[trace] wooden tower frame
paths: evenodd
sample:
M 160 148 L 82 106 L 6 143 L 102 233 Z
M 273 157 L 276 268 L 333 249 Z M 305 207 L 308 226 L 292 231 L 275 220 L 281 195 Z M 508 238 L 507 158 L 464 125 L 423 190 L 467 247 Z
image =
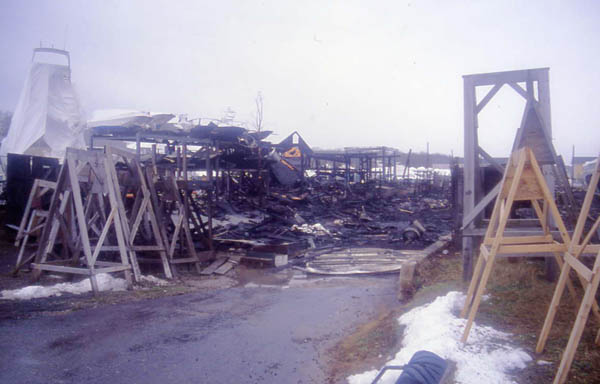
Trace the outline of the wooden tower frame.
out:
M 492 99 L 504 85 L 508 85 L 527 101 L 535 101 L 538 107 L 540 118 L 544 125 L 545 132 L 548 139 L 552 138 L 548 68 L 531 69 L 468 75 L 463 76 L 464 86 L 464 177 L 463 200 L 463 242 L 462 246 L 463 262 L 463 279 L 468 280 L 472 274 L 473 251 L 477 249 L 484 232 L 481 226 L 481 215 L 486 206 L 492 202 L 499 192 L 499 184 L 486 195 L 482 196 L 483 187 L 480 178 L 479 160 L 480 156 L 501 172 L 505 172 L 503 167 L 494 160 L 484 149 L 479 146 L 478 135 L 478 115 Z M 476 87 L 493 86 L 489 92 L 478 102 L 476 95 Z M 553 186 L 553 175 L 547 171 L 546 178 L 549 185 Z M 534 92 L 537 87 L 537 98 Z M 521 84 L 525 85 L 524 89 Z

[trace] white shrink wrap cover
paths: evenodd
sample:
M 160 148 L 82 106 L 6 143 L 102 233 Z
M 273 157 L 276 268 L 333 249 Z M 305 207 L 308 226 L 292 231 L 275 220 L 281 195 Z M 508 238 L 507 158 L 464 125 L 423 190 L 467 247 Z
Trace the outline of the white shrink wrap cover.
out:
M 67 147 L 85 148 L 83 133 L 85 126 L 85 122 L 79 100 L 70 80 L 70 67 L 62 65 L 33 62 L 24 85 L 7 134 L 0 147 L 0 157 L 5 163 L 7 153 L 26 154 L 49 157 L 63 158 Z

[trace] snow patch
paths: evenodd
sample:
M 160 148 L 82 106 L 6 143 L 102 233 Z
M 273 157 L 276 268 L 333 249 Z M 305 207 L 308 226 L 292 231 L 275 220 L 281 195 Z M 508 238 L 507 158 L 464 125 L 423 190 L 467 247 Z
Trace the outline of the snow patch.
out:
M 251 212 L 253 217 L 248 216 L 244 214 L 229 214 L 225 215 L 222 219 L 213 218 L 213 226 L 217 226 L 217 225 L 225 227 L 237 225 L 242 224 L 256 224 L 261 220 L 259 214 L 255 212 Z M 202 216 L 203 221 L 206 222 L 208 221 L 208 217 Z
M 331 235 L 331 234 L 322 224 L 318 223 L 312 225 L 308 224 L 296 225 L 295 223 L 291 228 L 291 230 L 308 234 L 312 234 L 318 236 Z
M 456 363 L 455 382 L 465 384 L 487 383 L 491 384 L 510 383 L 514 382 L 509 375 L 512 370 L 525 368 L 532 358 L 521 349 L 510 345 L 511 335 L 486 326 L 473 325 L 466 346 L 460 340 L 466 325 L 466 320 L 456 316 L 464 304 L 465 295 L 459 292 L 450 292 L 445 296 L 440 296 L 431 303 L 414 309 L 399 317 L 398 322 L 405 327 L 403 338 L 403 347 L 387 365 L 406 365 L 414 353 L 420 350 L 427 350 Z M 349 384 L 370 384 L 377 374 L 377 369 L 348 377 Z M 382 384 L 395 383 L 401 371 L 388 371 L 378 383 Z
M 250 282 L 246 284 L 245 283 L 244 288 L 274 288 L 276 289 L 285 288 L 279 285 L 263 284 L 257 284 L 253 282 Z
M 142 276 L 141 277 L 141 281 L 147 283 L 148 283 L 159 286 L 167 286 L 171 284 L 168 281 L 161 279 L 151 275 L 144 275 Z
M 64 293 L 80 294 L 92 291 L 90 278 L 86 278 L 78 283 L 60 283 L 50 286 L 33 285 L 18 289 L 12 290 L 4 290 L 0 292 L 1 299 L 20 300 L 27 300 L 35 298 L 41 298 L 53 296 L 60 296 Z M 96 277 L 100 291 L 122 291 L 127 289 L 127 282 L 121 278 L 116 278 L 108 274 L 102 273 L 96 275 Z

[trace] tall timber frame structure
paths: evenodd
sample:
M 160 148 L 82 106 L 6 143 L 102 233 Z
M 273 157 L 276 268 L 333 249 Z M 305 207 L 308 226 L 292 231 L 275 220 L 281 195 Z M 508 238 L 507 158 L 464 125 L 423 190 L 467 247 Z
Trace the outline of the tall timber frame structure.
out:
M 485 225 L 482 225 L 482 214 L 487 205 L 491 203 L 498 194 L 500 187 L 500 183 L 483 197 L 483 186 L 480 173 L 480 156 L 503 174 L 504 168 L 493 159 L 484 149 L 479 146 L 478 115 L 505 84 L 509 86 L 525 99 L 528 104 L 535 104 L 547 139 L 551 142 L 552 133 L 551 124 L 549 81 L 549 68 L 531 69 L 468 75 L 463 76 L 464 86 L 464 168 L 462 245 L 463 263 L 463 277 L 466 281 L 471 277 L 473 269 L 473 252 L 478 250 L 485 231 Z M 548 170 L 548 166 L 544 164 L 543 169 L 548 184 L 553 190 L 554 180 L 552 172 Z M 486 95 L 478 102 L 476 92 L 477 87 L 492 86 Z

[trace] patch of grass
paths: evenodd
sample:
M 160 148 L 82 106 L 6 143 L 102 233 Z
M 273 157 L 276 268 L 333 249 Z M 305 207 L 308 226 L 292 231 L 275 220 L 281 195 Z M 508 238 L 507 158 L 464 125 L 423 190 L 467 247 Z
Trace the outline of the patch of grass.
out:
M 481 323 L 488 324 L 500 330 L 512 333 L 524 349 L 535 358 L 552 362 L 551 365 L 538 365 L 534 363 L 519 373 L 516 379 L 519 383 L 532 383 L 551 382 L 555 375 L 563 352 L 569 338 L 583 294 L 581 287 L 574 275 L 570 277 L 577 291 L 577 296 L 574 300 L 566 288 L 564 293 L 543 353 L 537 356 L 534 352 L 555 288 L 555 283 L 546 281 L 543 277 L 544 261 L 520 260 L 516 263 L 501 259 L 495 263 L 486 291 L 490 294 L 490 299 L 482 302 L 476 320 Z M 590 314 L 567 381 L 571 383 L 600 383 L 600 346 L 595 345 L 594 339 L 600 325 Z

